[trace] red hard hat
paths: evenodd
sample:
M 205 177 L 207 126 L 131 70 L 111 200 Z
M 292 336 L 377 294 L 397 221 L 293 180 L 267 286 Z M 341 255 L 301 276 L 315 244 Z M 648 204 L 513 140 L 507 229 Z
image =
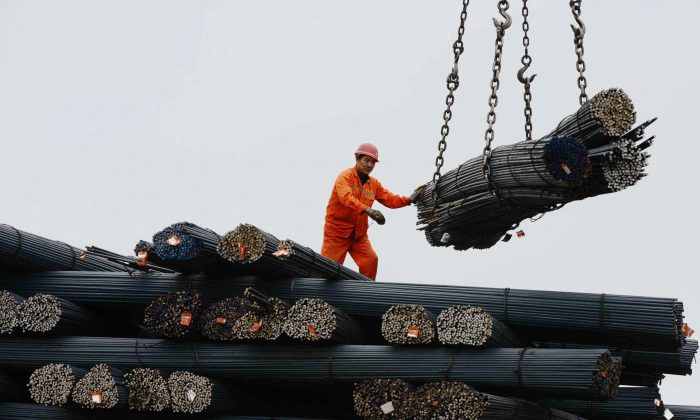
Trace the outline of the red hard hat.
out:
M 363 143 L 356 149 L 355 155 L 367 155 L 373 159 L 377 162 L 379 162 L 378 155 L 378 151 L 377 147 L 372 144 L 368 143 Z

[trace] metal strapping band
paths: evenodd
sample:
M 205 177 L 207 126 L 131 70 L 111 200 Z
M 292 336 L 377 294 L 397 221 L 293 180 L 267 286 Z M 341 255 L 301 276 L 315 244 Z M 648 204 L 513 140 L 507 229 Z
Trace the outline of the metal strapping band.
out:
M 460 174 L 461 168 L 467 163 L 465 162 L 459 165 L 455 174 L 455 186 L 457 183 L 457 181 L 459 177 L 459 172 Z M 467 196 L 468 195 L 463 195 L 463 198 L 466 198 Z M 442 178 L 441 179 L 442 181 Z
M 516 420 L 518 417 L 518 415 L 521 404 L 519 399 L 515 399 L 515 404 L 516 404 L 514 412 L 511 418 L 511 420 Z
M 445 381 L 448 381 L 449 379 L 450 372 L 453 366 L 457 356 L 460 352 L 459 349 L 457 349 L 453 352 L 447 367 L 444 371 L 444 377 Z
M 13 226 L 9 225 L 4 225 L 10 227 L 16 233 L 18 242 L 16 250 L 10 255 L 8 256 L 8 260 L 17 258 L 22 249 L 23 245 L 23 238 L 20 231 Z
M 290 299 L 293 300 L 294 298 L 294 290 L 295 280 L 296 279 L 292 278 L 290 284 Z
M 310 274 L 312 269 L 316 263 L 317 257 L 317 253 L 312 251 L 312 259 L 311 263 L 308 268 L 306 275 L 306 277 L 310 277 Z
M 75 265 L 77 261 L 76 250 L 75 248 L 74 248 L 70 245 L 60 241 L 56 241 L 54 242 L 62 244 L 68 247 L 72 256 L 72 261 L 70 267 L 71 270 L 75 268 Z
M 517 383 L 518 387 L 522 387 L 522 367 L 524 355 L 528 348 L 523 348 L 520 352 L 518 361 L 517 374 Z
M 601 294 L 600 299 L 600 305 L 599 312 L 600 310 L 599 326 L 599 330 L 603 330 L 605 326 L 605 317 L 604 310 L 605 298 L 606 294 Z
M 506 323 L 508 322 L 508 312 L 509 296 L 510 288 L 505 288 L 504 291 L 504 318 L 503 322 Z
M 538 170 L 535 164 L 536 163 L 536 159 L 533 155 L 535 148 L 536 147 L 532 147 L 534 148 L 531 148 L 529 153 L 530 157 L 530 161 L 535 172 L 541 180 L 549 185 L 553 186 L 557 186 L 557 184 L 551 182 L 542 175 Z M 535 142 L 535 146 L 537 146 L 541 141 L 542 143 L 543 139 L 539 139 Z
M 510 158 L 513 151 L 517 149 L 517 144 L 510 148 L 510 149 L 507 156 L 507 161 L 506 159 L 508 169 L 510 174 L 516 182 L 517 187 L 518 186 L 522 185 L 521 184 L 516 175 L 513 171 L 513 167 L 510 163 Z
M 332 379 L 332 365 L 333 359 L 336 350 L 334 346 L 329 354 L 328 361 L 327 379 Z
M 201 366 L 198 353 L 198 346 L 201 345 L 197 342 L 196 342 L 191 346 L 190 350 L 194 360 L 196 364 L 196 367 L 199 371 L 201 368 Z

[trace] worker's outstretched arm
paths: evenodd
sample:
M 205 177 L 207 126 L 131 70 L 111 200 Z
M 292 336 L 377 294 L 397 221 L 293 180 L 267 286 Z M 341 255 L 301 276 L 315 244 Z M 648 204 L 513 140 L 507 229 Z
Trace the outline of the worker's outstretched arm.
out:
M 377 180 L 378 184 L 377 192 L 375 198 L 378 201 L 383 205 L 389 208 L 399 208 L 407 206 L 411 204 L 411 199 L 408 197 L 394 194 L 384 187 Z
M 368 206 L 362 203 L 352 195 L 353 181 L 353 177 L 342 174 L 337 177 L 334 188 L 341 204 L 359 213 L 363 212 Z

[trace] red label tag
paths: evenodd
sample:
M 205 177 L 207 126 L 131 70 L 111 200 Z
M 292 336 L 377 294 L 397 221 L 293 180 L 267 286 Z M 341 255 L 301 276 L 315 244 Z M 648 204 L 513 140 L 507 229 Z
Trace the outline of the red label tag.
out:
M 600 373 L 603 378 L 607 378 L 608 374 L 608 371 L 606 370 L 601 371 Z
M 148 255 L 147 251 L 139 251 L 137 255 L 137 259 L 136 261 L 138 266 L 145 267 L 148 265 L 147 260 L 147 255 Z
M 316 328 L 311 324 L 307 324 L 307 328 L 309 332 L 310 335 L 315 338 L 319 336 L 318 335 Z
M 516 232 L 516 236 L 519 238 L 520 238 L 525 236 L 525 232 L 522 230 L 520 230 Z
M 251 333 L 252 332 L 256 332 L 260 330 L 262 326 L 262 321 L 255 321 L 257 322 L 253 322 L 250 328 Z
M 692 328 L 691 329 L 687 323 L 683 323 L 682 326 L 682 333 L 684 337 L 689 338 L 693 336 L 694 332 L 694 331 Z
M 215 320 L 216 323 L 222 325 L 227 323 L 227 319 L 223 317 L 217 317 Z
M 569 168 L 565 163 L 561 163 L 561 167 L 567 175 L 570 175 L 572 172 Z
M 185 326 L 190 326 L 192 319 L 192 314 L 188 312 L 183 312 L 180 316 L 180 325 Z
M 273 256 L 280 258 L 281 257 L 287 257 L 291 254 L 290 253 L 284 246 L 280 245 L 277 251 L 273 253 Z
M 87 255 L 86 252 L 83 251 L 80 253 L 78 258 L 82 261 L 84 261 L 85 260 Z
M 408 327 L 407 330 L 407 336 L 411 338 L 418 338 L 420 331 L 421 330 L 417 327 Z
M 166 240 L 166 243 L 171 246 L 178 246 L 181 242 L 180 238 L 176 235 L 172 235 L 169 239 Z
M 245 258 L 245 253 L 246 247 L 244 243 L 240 242 L 238 243 L 239 255 L 239 260 L 244 260 Z

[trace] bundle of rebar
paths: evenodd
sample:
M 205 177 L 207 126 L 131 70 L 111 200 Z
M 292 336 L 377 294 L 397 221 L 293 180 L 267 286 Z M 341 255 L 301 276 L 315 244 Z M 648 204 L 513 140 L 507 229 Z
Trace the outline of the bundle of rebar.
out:
M 105 364 L 98 364 L 91 368 L 76 384 L 72 392 L 72 401 L 85 408 L 96 409 L 127 408 L 127 391 L 124 385 L 124 379 L 121 371 Z
M 24 302 L 24 298 L 6 290 L 0 290 L 0 335 L 9 334 L 19 325 L 19 309 Z
M 538 402 L 551 408 L 555 408 L 580 415 L 588 418 L 599 419 L 628 419 L 632 418 L 645 419 L 654 419 L 658 416 L 663 415 L 665 408 L 657 387 L 620 387 L 617 396 L 613 399 L 605 401 L 595 401 L 560 399 L 540 399 Z
M 185 336 L 191 333 L 195 328 L 199 319 L 203 303 L 200 294 L 196 290 L 188 289 L 181 291 L 167 294 L 158 298 L 147 307 L 144 312 L 144 324 L 150 331 L 158 336 L 168 338 L 177 338 Z
M 48 406 L 36 404 L 9 402 L 0 402 L 0 417 L 6 420 L 92 420 L 87 413 L 54 406 Z
M 518 335 L 507 326 L 479 307 L 456 305 L 442 311 L 437 318 L 438 339 L 443 344 L 458 344 L 481 347 L 523 347 L 525 344 Z
M 676 420 L 700 420 L 700 406 L 676 405 L 665 405 L 666 409 L 674 416 L 672 418 Z M 668 416 L 663 418 L 668 419 Z
M 161 260 L 173 263 L 178 271 L 193 273 L 204 271 L 215 271 L 236 272 L 236 266 L 227 263 L 218 256 L 217 249 L 220 240 L 220 236 L 212 230 L 200 227 L 190 222 L 180 222 L 167 227 L 153 235 L 153 248 Z
M 17 229 L 7 224 L 0 224 L 0 265 L 12 267 L 16 266 L 37 271 L 50 270 L 123 272 L 128 270 L 121 264 L 116 263 L 95 255 L 91 255 L 85 251 L 61 242 L 48 239 L 26 232 Z
M 223 386 L 209 378 L 191 373 L 186 371 L 176 371 L 171 374 L 168 379 L 168 386 L 172 403 L 172 410 L 176 413 L 197 413 L 215 411 L 232 406 L 234 402 L 231 397 Z
M 410 418 L 411 413 L 408 409 L 414 390 L 413 386 L 407 382 L 401 379 L 374 379 L 355 384 L 353 395 L 354 407 L 355 413 L 359 416 L 369 420 L 390 419 L 405 419 Z
M 283 328 L 284 333 L 294 339 L 310 341 L 322 341 L 334 343 L 361 343 L 365 341 L 365 336 L 363 330 L 354 320 L 344 313 L 321 299 L 306 298 L 298 301 L 289 309 Z
M 503 397 L 479 392 L 472 392 L 469 396 L 467 414 L 467 418 L 475 420 L 483 419 L 504 420 L 516 419 L 531 420 L 585 420 L 575 414 L 556 409 L 550 408 L 520 399 Z M 462 417 L 450 417 L 455 419 Z
M 405 411 L 408 415 L 404 419 L 448 419 L 467 418 L 467 405 L 472 391 L 471 387 L 461 382 L 449 381 L 441 381 L 422 384 L 416 391 L 408 403 Z
M 644 171 L 649 155 L 643 151 L 652 144 L 651 139 L 639 144 L 634 144 L 643 138 L 643 129 L 630 130 L 636 118 L 633 105 L 625 93 L 618 89 L 609 89 L 598 94 L 580 108 L 578 112 L 564 119 L 552 133 L 539 140 L 531 140 L 496 148 L 485 162 L 481 156 L 470 160 L 443 175 L 437 185 L 433 182 L 428 183 L 417 201 L 419 230 L 424 230 L 428 242 L 434 246 L 452 246 L 458 250 L 489 248 L 494 245 L 510 230 L 518 226 L 521 221 L 558 208 L 569 202 L 621 190 L 634 184 L 645 175 Z M 489 172 L 490 179 L 485 176 L 485 167 Z
M 82 377 L 87 373 L 84 370 L 67 364 L 61 364 L 51 363 L 34 370 L 30 376 L 28 386 L 32 400 L 39 404 L 61 406 L 67 403 L 76 381 L 76 377 Z
M 87 246 L 86 249 L 89 254 L 96 255 L 116 263 L 121 264 L 132 269 L 147 271 L 151 270 L 159 272 L 170 273 L 175 272 L 173 270 L 153 264 L 148 263 L 147 259 L 142 259 L 137 255 L 136 257 L 126 256 L 95 246 Z
M 163 267 L 178 272 L 190 273 L 182 264 L 178 264 L 177 261 L 167 260 L 160 258 L 156 252 L 153 244 L 147 241 L 141 240 L 134 246 L 134 253 L 138 265 L 148 267 L 153 264 L 159 267 Z
M 246 266 L 252 271 L 288 277 L 295 276 L 315 277 L 334 280 L 341 279 L 370 280 L 368 278 L 293 241 L 288 239 L 281 241 L 273 235 L 262 230 L 250 224 L 241 224 L 233 230 L 224 235 L 218 245 L 218 252 L 221 257 L 228 261 Z
M 646 372 L 632 371 L 624 368 L 620 378 L 620 385 L 631 386 L 655 387 L 660 385 L 665 376 L 664 374 L 655 372 Z
M 435 338 L 435 327 L 436 319 L 433 314 L 420 305 L 395 305 L 388 309 L 382 316 L 381 331 L 382 335 L 387 342 L 394 344 L 428 344 L 433 342 Z
M 247 312 L 236 322 L 236 327 L 240 338 L 245 339 L 254 339 L 275 340 L 282 335 L 284 324 L 287 318 L 291 305 L 280 299 L 267 296 L 253 288 L 246 288 L 244 292 L 244 296 L 254 310 Z
M 98 331 L 102 325 L 99 319 L 93 314 L 84 308 L 64 299 L 48 294 L 36 294 L 23 301 L 18 309 L 18 326 L 25 332 L 50 332 L 56 334 L 64 333 L 79 334 L 87 334 Z
M 124 374 L 124 379 L 128 394 L 128 403 L 131 410 L 150 412 L 160 412 L 170 407 L 170 392 L 166 381 L 159 370 L 147 368 L 136 368 Z
M 253 287 L 267 294 L 283 299 L 320 298 L 351 316 L 379 317 L 395 304 L 419 304 L 435 314 L 453 305 L 467 304 L 481 307 L 522 335 L 545 337 L 549 340 L 574 339 L 579 342 L 653 346 L 663 351 L 674 351 L 685 342 L 682 332 L 683 320 L 683 304 L 676 299 L 619 295 L 453 286 L 442 285 L 376 282 L 329 282 L 323 279 L 281 278 L 273 280 L 254 277 L 237 277 L 232 281 L 216 281 L 216 287 L 212 287 L 212 278 L 205 276 L 179 276 L 170 274 L 152 273 L 147 275 L 120 273 L 49 272 L 24 276 L 7 276 L 2 278 L 2 287 L 24 296 L 36 293 L 49 293 L 76 303 L 105 304 L 120 307 L 125 304 L 147 304 L 167 292 L 188 287 L 200 289 L 205 297 L 219 300 L 221 296 L 240 296 L 247 287 Z
M 220 300 L 212 304 L 204 311 L 200 321 L 202 334 L 206 337 L 213 340 L 232 341 L 241 338 L 239 332 L 241 327 L 236 324 L 244 315 L 251 312 L 252 308 L 248 301 L 241 297 L 234 297 Z
M 461 381 L 477 387 L 495 388 L 558 396 L 569 396 L 577 398 L 613 398 L 620 365 L 615 363 L 606 349 L 525 349 L 495 348 L 474 350 L 442 347 L 407 347 L 363 345 L 307 346 L 302 347 L 285 345 L 267 346 L 242 344 L 231 346 L 218 343 L 103 337 L 61 337 L 48 339 L 41 337 L 11 337 L 0 338 L 0 369 L 34 368 L 49 363 L 66 363 L 80 366 L 96 360 L 118 367 L 146 366 L 157 369 L 181 369 L 219 377 L 232 377 L 238 380 L 273 378 L 283 381 L 313 382 L 321 380 L 343 383 L 382 378 L 424 382 L 447 379 Z M 50 350 L 60 348 L 60 352 Z

